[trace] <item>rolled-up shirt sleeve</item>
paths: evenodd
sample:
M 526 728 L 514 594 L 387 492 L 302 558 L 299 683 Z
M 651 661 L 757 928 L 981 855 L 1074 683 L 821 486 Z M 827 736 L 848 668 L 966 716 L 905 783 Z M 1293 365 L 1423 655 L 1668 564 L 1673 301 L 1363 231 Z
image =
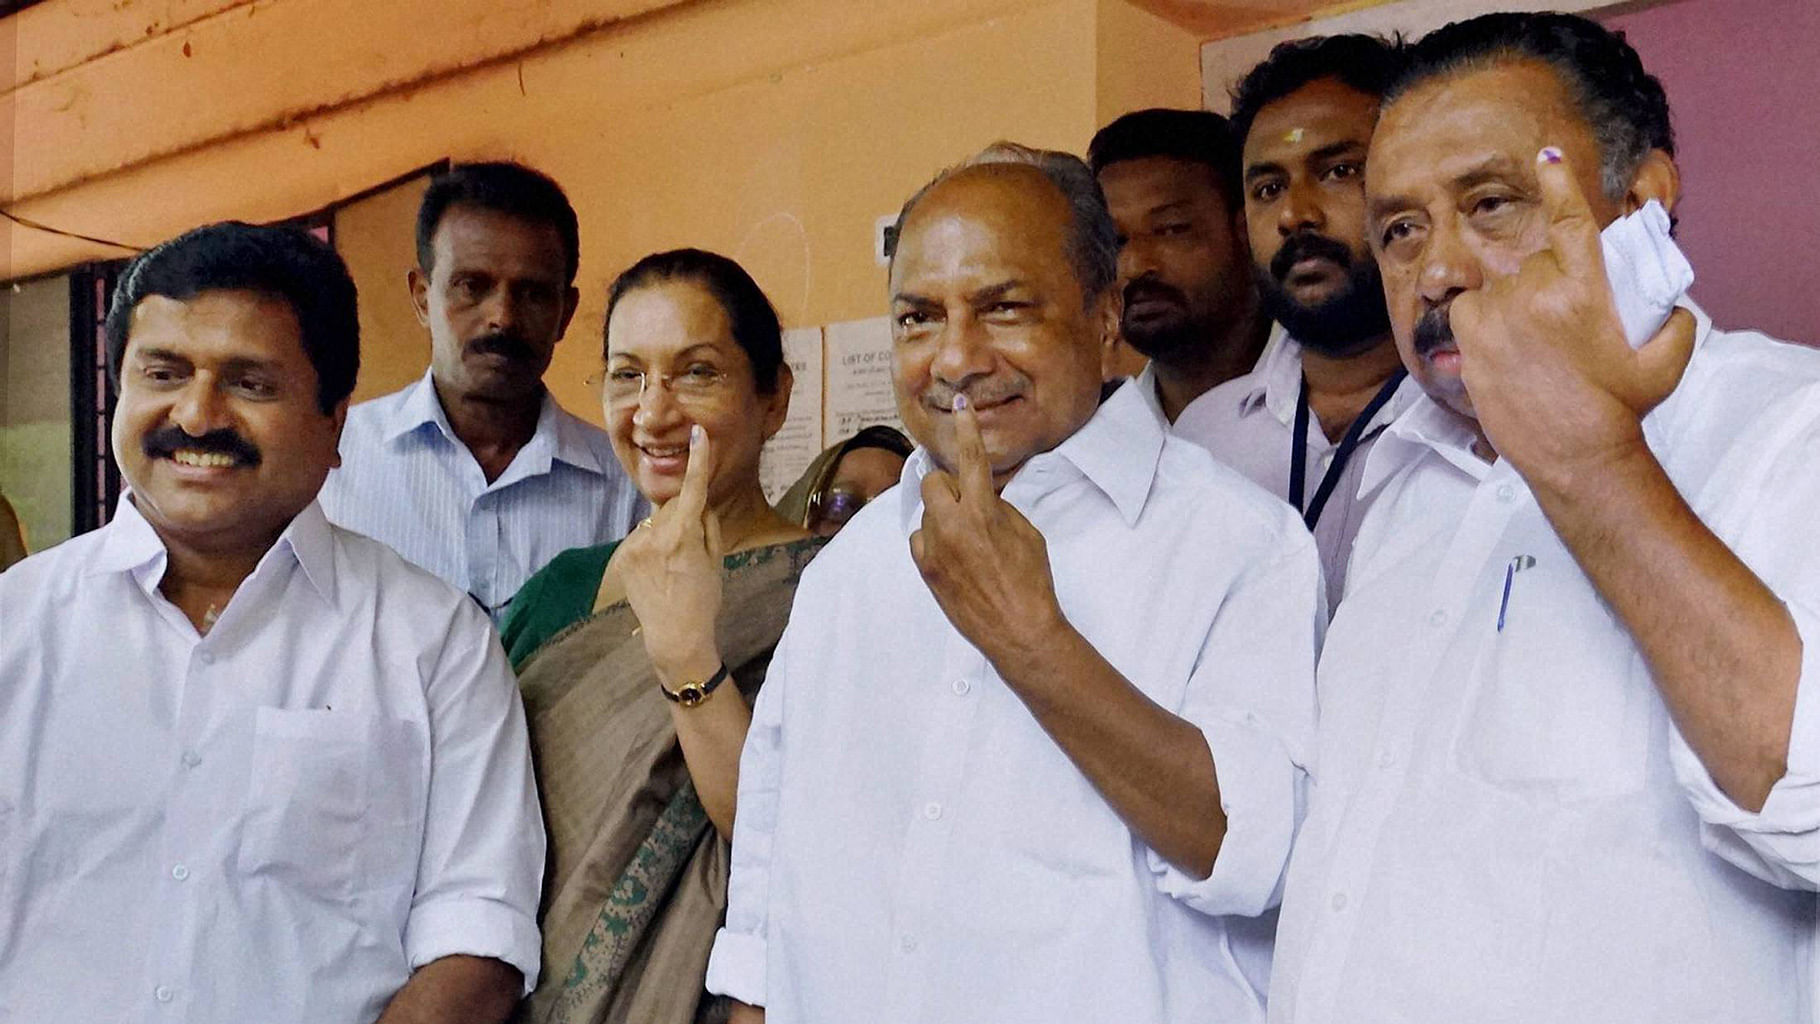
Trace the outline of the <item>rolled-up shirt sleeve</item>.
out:
M 1280 901 L 1283 875 L 1306 806 L 1307 762 L 1315 725 L 1315 664 L 1325 617 L 1321 571 L 1315 545 L 1299 523 L 1285 524 L 1280 542 L 1243 573 L 1225 597 L 1211 627 L 1177 714 L 1201 729 L 1212 757 L 1227 828 L 1211 872 L 1206 878 L 1195 878 L 1147 850 L 1148 862 L 1161 892 L 1207 914 L 1261 915 Z
M 542 952 L 536 920 L 545 851 L 545 836 L 532 774 L 526 722 L 515 679 L 493 630 L 479 610 L 462 601 L 453 616 L 448 637 L 426 689 L 430 720 L 430 777 L 425 827 L 415 891 L 405 936 L 405 952 L 413 970 L 444 956 L 465 955 L 498 959 L 522 971 L 526 994 L 535 987 Z
M 1785 771 L 1757 813 L 1739 806 L 1717 787 L 1703 763 L 1676 730 L 1671 740 L 1671 756 L 1676 774 L 1701 819 L 1702 840 L 1707 849 L 1753 875 L 1784 888 L 1820 890 L 1820 548 L 1811 541 L 1812 520 L 1820 503 L 1820 388 L 1808 388 L 1787 401 L 1798 413 L 1789 417 L 1787 408 L 1767 410 L 1764 419 L 1777 430 L 1773 436 L 1745 435 L 1738 440 L 1742 450 L 1773 452 L 1742 479 L 1723 483 L 1734 496 L 1736 515 L 1721 518 L 1714 530 L 1784 604 L 1800 638 L 1803 653 Z
M 755 1006 L 766 1006 L 770 871 L 781 781 L 783 721 L 787 684 L 791 676 L 792 629 L 787 627 L 774 655 L 766 681 L 755 702 L 752 719 L 740 761 L 725 924 L 717 934 L 710 956 L 706 978 L 706 990 Z
M 1677 777 L 1689 794 L 1701 819 L 1702 841 L 1708 849 L 1749 873 L 1781 887 L 1820 890 L 1820 613 L 1812 607 L 1788 601 L 1787 607 L 1803 643 L 1802 664 L 1788 750 L 1786 772 L 1771 790 L 1761 809 L 1754 813 L 1736 804 L 1715 784 L 1705 766 L 1677 732 L 1673 736 L 1671 752 Z

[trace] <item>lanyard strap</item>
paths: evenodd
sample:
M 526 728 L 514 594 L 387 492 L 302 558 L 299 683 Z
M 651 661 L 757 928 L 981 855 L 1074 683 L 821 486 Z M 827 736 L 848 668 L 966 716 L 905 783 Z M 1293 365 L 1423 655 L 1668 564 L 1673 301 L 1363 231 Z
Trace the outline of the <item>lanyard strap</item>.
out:
M 1309 388 L 1305 375 L 1301 381 L 1291 446 L 1291 462 L 1289 488 L 1289 501 L 1303 516 L 1305 525 L 1312 531 L 1354 452 L 1360 443 L 1369 423 L 1389 401 L 1407 374 L 1400 366 L 1384 383 L 1377 393 L 1353 421 L 1343 436 L 1311 502 L 1304 508 L 1305 480 L 1307 457 L 1307 436 L 1311 419 Z

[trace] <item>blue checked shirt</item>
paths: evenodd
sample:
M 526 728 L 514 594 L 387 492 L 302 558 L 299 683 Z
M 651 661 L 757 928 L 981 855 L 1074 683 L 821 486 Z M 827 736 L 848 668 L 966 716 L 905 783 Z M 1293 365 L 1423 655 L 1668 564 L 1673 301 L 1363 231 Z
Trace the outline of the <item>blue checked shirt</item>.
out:
M 489 485 L 478 462 L 454 434 L 427 375 L 400 391 L 351 408 L 340 444 L 343 465 L 329 474 L 319 499 L 330 521 L 385 543 L 412 562 L 468 593 L 499 623 L 521 585 L 561 551 L 619 539 L 647 512 L 647 505 L 617 463 L 607 433 L 563 410 L 546 394 L 535 434 L 500 477 Z

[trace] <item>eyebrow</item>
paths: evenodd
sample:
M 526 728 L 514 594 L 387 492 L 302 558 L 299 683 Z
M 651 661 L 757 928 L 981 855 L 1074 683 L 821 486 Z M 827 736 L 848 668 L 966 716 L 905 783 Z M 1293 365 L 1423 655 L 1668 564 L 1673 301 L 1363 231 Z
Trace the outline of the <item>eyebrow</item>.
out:
M 187 364 L 191 362 L 189 358 L 171 349 L 156 346 L 148 347 L 142 345 L 133 349 L 133 358 L 137 360 L 152 360 L 183 363 Z
M 1519 177 L 1520 165 L 1503 154 L 1491 154 L 1448 180 L 1449 187 L 1456 191 L 1468 190 L 1490 181 L 1509 181 Z M 1370 198 L 1367 205 L 1368 219 L 1375 221 L 1388 214 L 1419 205 L 1414 196 L 1393 195 Z
M 1306 161 L 1317 161 L 1326 160 L 1350 153 L 1366 150 L 1367 146 L 1364 142 L 1354 139 L 1346 139 L 1321 147 L 1308 154 Z

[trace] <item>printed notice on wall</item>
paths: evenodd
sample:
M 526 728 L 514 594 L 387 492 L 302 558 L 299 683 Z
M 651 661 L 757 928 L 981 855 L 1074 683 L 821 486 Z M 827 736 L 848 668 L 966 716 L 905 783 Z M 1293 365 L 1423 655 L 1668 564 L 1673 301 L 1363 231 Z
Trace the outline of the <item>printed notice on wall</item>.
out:
M 892 345 L 888 318 L 879 318 L 831 324 L 825 328 L 826 374 L 825 443 L 833 444 L 872 424 L 883 423 L 902 430 L 892 386 Z
M 822 448 L 823 334 L 820 326 L 785 330 L 782 340 L 784 358 L 794 377 L 788 415 L 782 428 L 764 446 L 761 462 L 761 481 L 767 500 L 775 503 L 801 475 Z

